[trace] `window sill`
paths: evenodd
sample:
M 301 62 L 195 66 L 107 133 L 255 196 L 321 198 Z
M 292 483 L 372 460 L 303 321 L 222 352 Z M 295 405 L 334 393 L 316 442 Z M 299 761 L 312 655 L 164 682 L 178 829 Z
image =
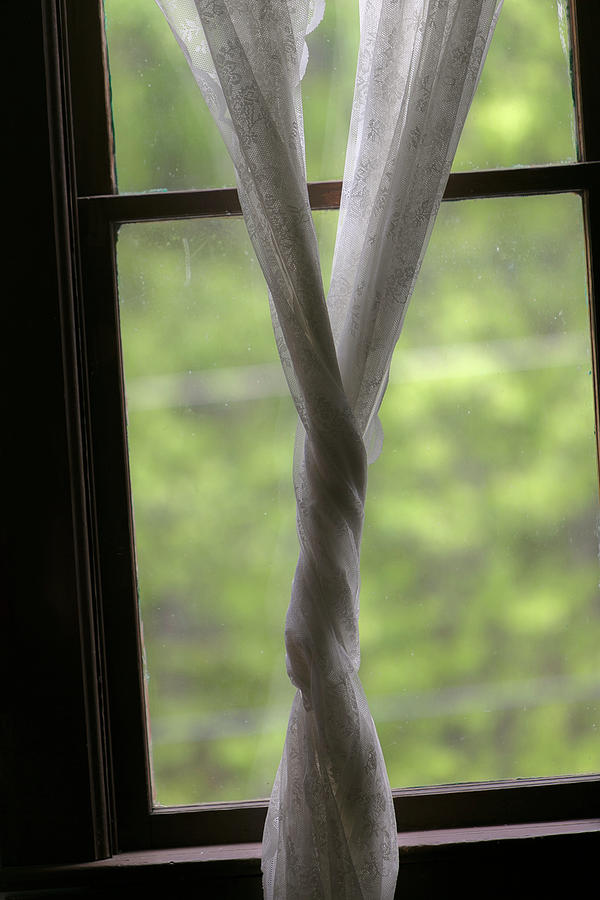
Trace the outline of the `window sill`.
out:
M 466 872 L 471 883 L 480 869 L 488 874 L 492 866 L 495 882 L 507 886 L 517 877 L 521 891 L 530 878 L 539 887 L 545 878 L 555 888 L 557 874 L 576 874 L 579 879 L 588 868 L 591 875 L 600 837 L 600 819 L 529 824 L 431 830 L 399 833 L 400 870 L 398 897 L 409 888 L 417 893 L 412 896 L 430 896 L 429 891 L 448 888 L 450 881 L 459 880 L 464 895 Z M 104 897 L 131 896 L 131 890 L 139 889 L 146 896 L 188 897 L 191 889 L 213 887 L 224 897 L 261 897 L 260 843 L 235 844 L 132 852 L 90 863 L 22 868 L 5 868 L 0 874 L 0 890 L 8 892 L 2 896 L 29 898 L 68 894 L 75 897 Z M 518 875 L 513 863 L 528 864 Z

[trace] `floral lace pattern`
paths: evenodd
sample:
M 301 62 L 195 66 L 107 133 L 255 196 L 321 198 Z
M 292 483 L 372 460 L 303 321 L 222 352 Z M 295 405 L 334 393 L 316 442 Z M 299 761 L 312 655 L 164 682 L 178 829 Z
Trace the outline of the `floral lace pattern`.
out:
M 276 343 L 299 417 L 294 473 L 300 551 L 286 622 L 286 657 L 289 676 L 298 690 L 292 707 L 282 759 L 276 776 L 263 838 L 264 895 L 277 900 L 389 900 L 394 894 L 398 863 L 396 828 L 391 792 L 379 741 L 359 679 L 359 559 L 368 463 L 378 456 L 382 439 L 377 414 L 386 386 L 391 357 L 443 192 L 459 137 L 503 0 L 360 0 L 361 39 L 331 285 L 327 300 L 324 295 L 316 238 L 306 188 L 301 82 L 307 59 L 305 36 L 323 17 L 324 0 L 157 0 L 184 52 L 231 155 L 247 227 L 268 286 Z

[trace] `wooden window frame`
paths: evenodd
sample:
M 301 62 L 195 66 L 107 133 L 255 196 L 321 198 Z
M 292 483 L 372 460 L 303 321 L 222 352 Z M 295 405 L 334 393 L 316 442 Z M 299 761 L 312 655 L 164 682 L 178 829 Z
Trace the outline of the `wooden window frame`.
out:
M 120 847 L 130 850 L 200 844 L 260 841 L 267 805 L 266 801 L 206 804 L 201 806 L 157 808 L 151 807 L 149 749 L 147 743 L 129 478 L 114 250 L 116 231 L 122 223 L 241 215 L 236 189 L 175 191 L 117 195 L 109 131 L 102 156 L 91 168 L 89 147 L 85 147 L 86 173 L 82 173 L 84 194 L 79 187 L 78 205 L 84 278 L 84 314 L 90 382 L 90 416 L 93 446 L 101 448 L 94 478 L 102 578 L 103 618 L 110 640 L 106 642 L 113 744 L 115 789 Z M 600 778 L 589 776 L 394 790 L 399 831 L 482 826 L 584 818 L 590 795 L 600 796 Z M 595 98 L 578 89 L 576 108 L 580 160 L 576 163 L 451 174 L 444 200 L 576 192 L 583 196 L 589 272 L 593 271 L 591 232 L 592 197 L 597 197 L 600 186 L 600 163 L 589 155 L 596 137 L 587 109 L 596 110 Z M 581 45 L 593 31 L 588 17 L 599 20 L 590 3 L 571 2 L 574 57 L 574 82 L 580 85 L 587 59 Z M 319 210 L 339 208 L 341 181 L 310 183 L 311 208 Z M 594 394 L 598 410 L 598 319 L 593 302 Z M 106 61 L 96 61 L 97 96 L 106 104 Z M 81 129 L 89 134 L 89 117 L 97 115 L 86 96 L 81 108 Z M 84 190 L 91 184 L 112 186 L 109 193 Z M 590 281 L 590 299 L 596 296 L 597 271 Z M 130 722 L 137 723 L 134 741 Z
M 14 832 L 4 834 L 4 885 L 49 884 L 48 865 L 69 862 L 72 884 L 83 878 L 80 864 L 105 859 L 104 878 L 119 864 L 157 872 L 170 848 L 205 847 L 201 861 L 246 875 L 249 859 L 253 875 L 267 806 L 265 801 L 153 809 L 151 797 L 128 467 L 115 260 L 115 233 L 121 223 L 241 214 L 235 189 L 120 195 L 116 193 L 103 21 L 102 0 L 42 0 L 38 35 L 44 51 L 44 78 L 49 126 L 47 155 L 51 172 L 53 244 L 47 260 L 56 284 L 56 325 L 60 348 L 60 368 L 44 389 L 54 405 L 48 407 L 47 422 L 60 410 L 60 435 L 68 463 L 68 493 L 64 505 L 65 550 L 61 577 L 71 579 L 60 594 L 61 647 L 70 648 L 58 661 L 42 640 L 45 629 L 59 630 L 49 614 L 32 627 L 41 665 L 50 666 L 76 725 L 67 725 L 48 755 L 60 768 L 63 785 L 72 781 L 67 807 L 47 810 L 40 800 L 42 778 L 26 787 L 27 772 L 44 763 L 41 748 L 34 748 L 24 760 L 11 733 L 9 763 L 19 790 L 7 791 Z M 547 835 L 599 834 L 600 774 L 394 790 L 400 845 L 404 848 L 473 842 L 475 829 L 498 841 Z M 586 0 L 569 0 L 578 138 L 578 163 L 451 174 L 444 200 L 573 192 L 582 196 L 587 259 L 596 423 L 599 419 L 600 275 L 600 72 L 595 39 L 600 31 L 600 5 Z M 25 729 L 29 705 L 40 701 L 39 671 L 18 690 L 10 721 Z M 308 186 L 313 209 L 335 209 L 339 204 L 341 182 L 321 182 Z M 7 616 L 12 638 L 23 631 L 20 611 L 11 607 Z M 34 342 L 42 360 L 46 351 L 42 326 Z M 38 709 L 39 721 L 51 728 L 52 712 Z M 42 465 L 31 498 L 50 470 Z M 46 864 L 32 877 L 28 866 Z M 6 657 L 15 663 L 18 648 Z M 181 849 L 180 862 L 192 858 Z M 61 827 L 52 835 L 52 822 Z

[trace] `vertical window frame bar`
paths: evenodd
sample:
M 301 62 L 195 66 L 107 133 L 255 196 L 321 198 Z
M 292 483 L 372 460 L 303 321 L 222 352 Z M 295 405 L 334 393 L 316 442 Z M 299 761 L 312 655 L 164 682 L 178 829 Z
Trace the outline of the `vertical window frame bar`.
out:
M 600 160 L 600 57 L 597 45 L 597 38 L 600 33 L 600 4 L 589 0 L 569 0 L 569 23 L 572 54 L 572 80 L 574 92 L 578 158 L 582 163 Z M 600 491 L 600 262 L 600 193 L 597 182 L 589 185 L 583 194 L 583 211 L 592 360 L 597 458 Z

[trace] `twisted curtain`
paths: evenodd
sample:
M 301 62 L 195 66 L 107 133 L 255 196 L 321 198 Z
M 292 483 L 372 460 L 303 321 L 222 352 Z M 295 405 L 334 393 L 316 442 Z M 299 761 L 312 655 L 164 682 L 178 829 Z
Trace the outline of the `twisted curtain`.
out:
M 294 472 L 300 552 L 285 626 L 287 672 L 296 688 L 282 758 L 273 789 L 263 840 L 264 897 L 285 900 L 316 898 L 386 900 L 394 895 L 398 862 L 396 828 L 391 792 L 378 739 L 359 678 L 359 558 L 368 465 L 378 454 L 382 440 L 377 415 L 386 386 L 391 357 L 500 8 L 502 0 L 359 0 L 361 38 L 331 285 L 325 300 L 316 239 L 306 187 L 301 82 L 307 58 L 305 38 L 322 17 L 324 4 L 318 0 L 157 0 L 184 52 L 232 157 L 245 221 L 267 283 L 277 347 L 299 417 Z

